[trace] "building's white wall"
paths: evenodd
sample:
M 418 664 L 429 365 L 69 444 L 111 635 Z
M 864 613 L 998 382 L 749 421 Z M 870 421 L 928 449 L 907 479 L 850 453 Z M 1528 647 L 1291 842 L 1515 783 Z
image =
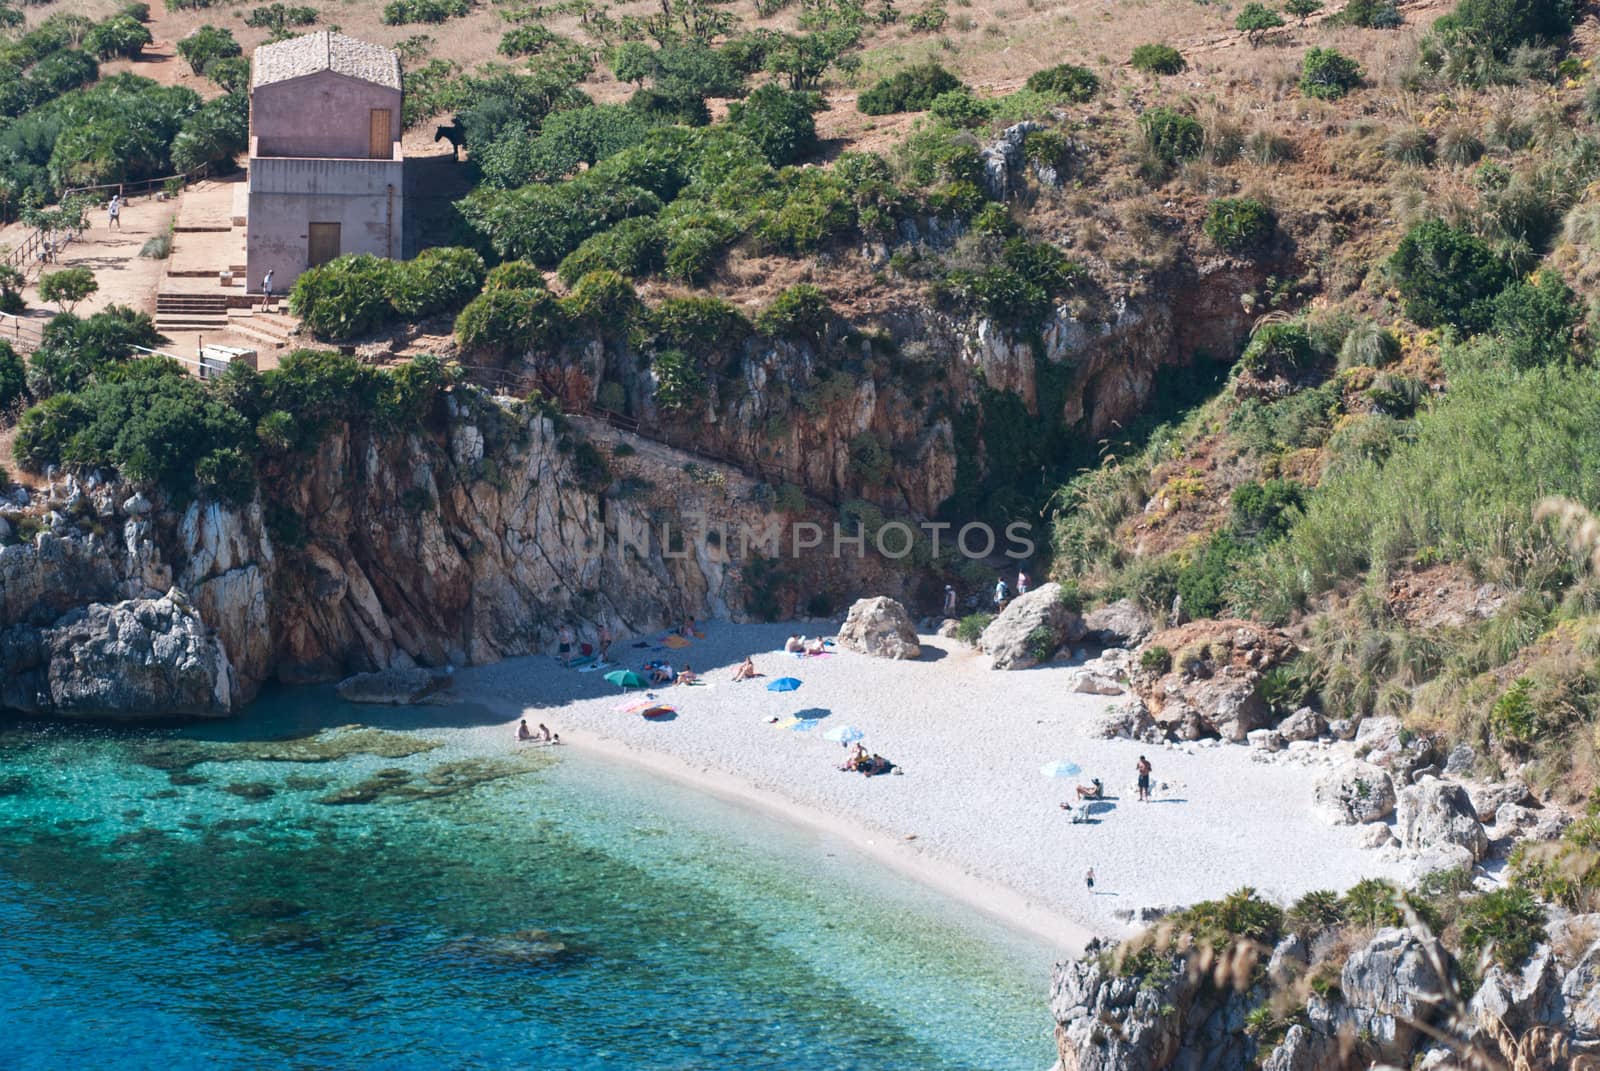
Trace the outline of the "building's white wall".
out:
M 247 238 L 247 282 L 251 291 L 258 290 L 266 270 L 274 270 L 274 290 L 283 294 L 308 265 L 310 222 L 335 222 L 341 225 L 341 253 L 367 253 L 393 258 L 402 256 L 403 216 L 403 163 L 379 161 L 253 157 L 250 162 Z

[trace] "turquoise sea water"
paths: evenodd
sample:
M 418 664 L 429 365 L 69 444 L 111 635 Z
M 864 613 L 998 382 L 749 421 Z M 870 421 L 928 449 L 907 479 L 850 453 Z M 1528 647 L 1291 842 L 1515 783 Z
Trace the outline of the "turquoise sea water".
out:
M 489 714 L 462 707 L 383 712 L 341 705 L 322 692 L 292 691 L 267 698 L 239 722 L 179 730 L 111 730 L 32 725 L 0 730 L 0 1068 L 214 1068 L 889 1069 L 1044 1069 L 1054 1059 L 1046 1003 L 1048 950 L 896 875 L 825 837 L 588 756 L 516 751 L 502 736 L 443 731 L 491 721 Z M 277 760 L 332 756 L 331 761 L 270 761 L 258 743 L 292 736 L 312 744 L 270 746 Z M 359 722 L 381 733 L 324 730 Z M 440 739 L 446 746 L 415 754 L 397 754 Z

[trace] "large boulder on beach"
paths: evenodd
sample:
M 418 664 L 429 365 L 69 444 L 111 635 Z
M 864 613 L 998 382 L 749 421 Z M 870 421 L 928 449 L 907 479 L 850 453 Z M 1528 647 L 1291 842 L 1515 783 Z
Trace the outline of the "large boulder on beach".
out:
M 1052 582 L 1013 599 L 985 629 L 979 640 L 979 648 L 990 656 L 992 668 L 1002 670 L 1024 669 L 1048 660 L 1061 648 L 1082 638 L 1084 634 L 1083 620 L 1063 598 L 1062 587 Z
M 894 659 L 918 659 L 921 654 L 917 633 L 905 606 L 893 599 L 880 596 L 856 601 L 852 606 L 845 622 L 838 634 L 837 641 L 842 647 L 872 656 Z
M 1090 612 L 1084 616 L 1083 625 L 1086 638 L 1107 647 L 1133 648 L 1149 636 L 1154 629 L 1153 621 L 1131 600 L 1124 598 Z
M 1431 778 L 1401 789 L 1396 802 L 1396 833 L 1405 848 L 1416 850 L 1454 844 L 1468 850 L 1476 862 L 1487 854 L 1488 838 L 1476 815 L 1471 799 L 1462 785 Z
M 161 598 L 129 600 L 112 604 L 95 603 L 69 612 L 44 629 L 22 624 L 0 632 L 0 706 L 28 713 L 65 717 L 128 718 L 159 716 L 222 717 L 232 713 L 241 700 L 235 673 L 221 642 L 182 592 L 174 589 Z
M 374 672 L 357 674 L 340 681 L 335 688 L 337 695 L 347 702 L 387 705 L 409 705 L 422 701 L 450 684 L 450 677 L 424 668 L 403 668 L 397 667 Z
M 1395 809 L 1396 799 L 1393 783 L 1388 773 L 1379 767 L 1360 761 L 1351 761 L 1324 775 L 1314 785 L 1312 806 L 1315 813 L 1333 825 L 1348 825 L 1381 820 Z

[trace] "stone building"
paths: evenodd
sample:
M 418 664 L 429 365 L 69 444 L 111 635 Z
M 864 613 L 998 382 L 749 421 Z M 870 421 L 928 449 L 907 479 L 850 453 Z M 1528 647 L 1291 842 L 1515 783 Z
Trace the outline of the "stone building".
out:
M 394 51 L 329 30 L 259 47 L 252 57 L 247 225 L 247 286 L 256 291 L 269 268 L 274 274 L 273 289 L 282 294 L 302 271 L 346 253 L 368 253 L 396 259 L 402 255 L 403 216 L 402 93 L 400 61 Z

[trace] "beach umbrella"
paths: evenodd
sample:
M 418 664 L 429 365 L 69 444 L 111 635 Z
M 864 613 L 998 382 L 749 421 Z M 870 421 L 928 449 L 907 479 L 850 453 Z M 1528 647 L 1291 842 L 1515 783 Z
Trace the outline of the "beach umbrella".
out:
M 802 684 L 801 680 L 791 677 L 781 677 L 768 683 L 765 689 L 771 692 L 791 692 L 797 690 Z
M 865 734 L 861 729 L 852 725 L 839 725 L 828 730 L 824 735 L 825 739 L 846 745 L 863 739 Z
M 1065 760 L 1056 760 L 1041 766 L 1041 774 L 1046 777 L 1074 777 L 1081 773 L 1081 766 Z
M 638 687 L 645 687 L 645 681 L 636 673 L 626 670 L 616 670 L 605 675 L 604 679 L 608 682 L 623 688 Z
M 646 718 L 656 718 L 665 717 L 669 715 L 674 715 L 678 712 L 675 707 L 668 705 L 656 703 L 650 703 L 642 712 L 642 716 Z

